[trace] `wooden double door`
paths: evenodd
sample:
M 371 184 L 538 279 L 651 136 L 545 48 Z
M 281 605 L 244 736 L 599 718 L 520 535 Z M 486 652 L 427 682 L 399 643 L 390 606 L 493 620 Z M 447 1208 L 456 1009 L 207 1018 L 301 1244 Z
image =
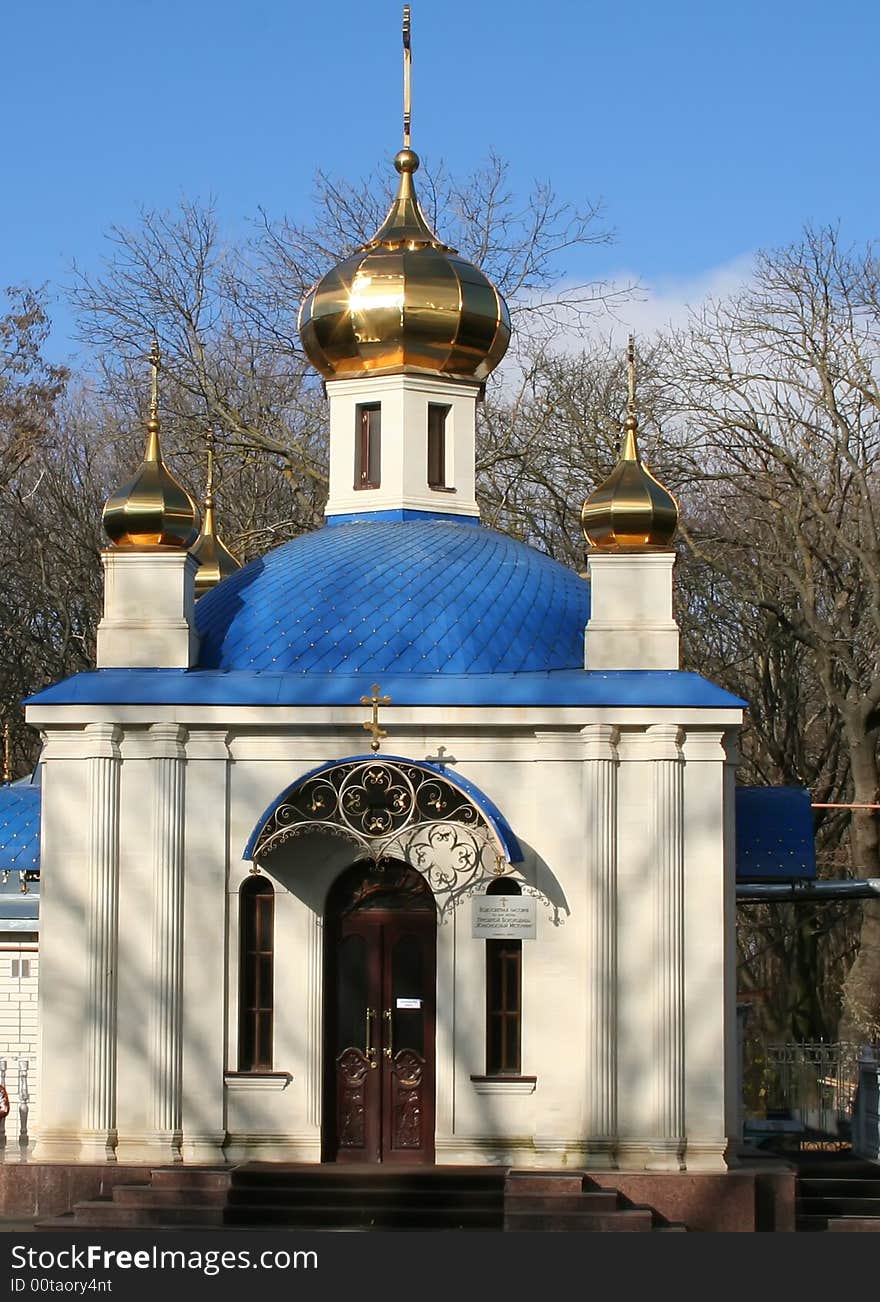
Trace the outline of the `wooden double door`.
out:
M 421 875 L 400 864 L 379 867 L 358 865 L 341 876 L 329 894 L 327 911 L 326 1024 L 323 1159 L 338 1162 L 432 1163 L 434 1159 L 436 975 L 436 914 L 432 895 Z

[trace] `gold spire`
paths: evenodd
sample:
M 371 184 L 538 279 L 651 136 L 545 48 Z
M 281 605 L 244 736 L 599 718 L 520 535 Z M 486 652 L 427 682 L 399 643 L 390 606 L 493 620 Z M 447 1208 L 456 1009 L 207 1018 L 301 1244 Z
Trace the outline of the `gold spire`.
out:
M 403 146 L 393 161 L 400 178 L 397 193 L 384 221 L 372 238 L 318 280 L 301 304 L 297 323 L 305 352 L 315 368 L 327 379 L 353 378 L 360 375 L 417 372 L 483 380 L 504 357 L 510 338 L 510 317 L 504 300 L 485 274 L 437 237 L 420 206 L 412 179 L 420 160 L 411 147 L 411 27 L 409 5 L 403 8 Z
M 627 361 L 628 392 L 627 413 L 623 430 L 623 444 L 618 462 L 608 479 L 587 498 L 582 511 L 582 524 L 586 539 L 593 547 L 606 549 L 617 548 L 655 549 L 668 547 L 674 538 L 678 520 L 678 507 L 674 498 L 641 461 L 637 441 L 638 420 L 636 410 L 634 337 L 629 338 Z
M 2 779 L 0 779 L 0 784 L 5 785 L 9 785 L 11 781 L 11 754 L 10 731 L 9 721 L 5 719 L 3 727 L 3 747 L 2 770 Z
M 103 513 L 104 529 L 113 544 L 121 548 L 167 546 L 186 548 L 192 543 L 198 529 L 198 510 L 191 496 L 169 471 L 163 462 L 160 444 L 160 423 L 158 413 L 158 378 L 161 359 L 158 340 L 154 338 L 150 354 L 152 373 L 150 411 L 147 427 L 147 444 L 143 461 L 132 479 L 115 491 L 105 505 Z
M 412 64 L 411 41 L 411 19 L 410 6 L 406 4 L 403 8 L 403 23 L 402 27 L 403 47 L 403 149 L 408 150 L 411 144 L 411 78 Z
M 400 177 L 397 195 L 385 220 L 371 240 L 362 247 L 366 250 L 382 247 L 393 249 L 405 246 L 412 249 L 430 247 L 447 252 L 456 252 L 440 240 L 429 224 L 419 204 L 412 178 L 420 163 L 419 157 L 411 147 L 411 83 L 412 61 L 410 6 L 403 8 L 403 147 L 395 157 L 394 165 Z
M 210 427 L 206 433 L 207 456 L 207 477 L 202 528 L 198 538 L 191 548 L 191 553 L 200 563 L 195 578 L 195 596 L 199 597 L 229 575 L 241 568 L 240 562 L 226 547 L 216 532 L 214 510 L 214 432 Z

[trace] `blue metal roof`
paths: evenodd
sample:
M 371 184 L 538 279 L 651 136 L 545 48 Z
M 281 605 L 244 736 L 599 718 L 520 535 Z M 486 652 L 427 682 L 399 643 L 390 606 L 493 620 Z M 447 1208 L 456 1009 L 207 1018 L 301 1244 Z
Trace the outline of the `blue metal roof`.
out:
M 41 791 L 39 786 L 26 782 L 0 786 L 0 870 L 18 873 L 28 871 L 38 871 L 40 866 L 40 831 Z M 14 885 L 9 881 L 0 890 L 18 890 L 17 880 Z
M 141 704 L 305 706 L 358 705 L 376 679 L 397 706 L 472 706 L 603 707 L 741 709 L 747 703 L 694 673 L 675 671 L 598 671 L 570 670 L 472 675 L 387 673 L 371 670 L 360 675 L 339 674 L 185 670 L 141 670 L 108 669 L 78 674 L 51 686 L 27 699 L 30 705 Z
M 320 773 L 348 764 L 385 761 L 419 768 L 435 773 L 453 786 L 464 792 L 482 812 L 495 831 L 504 849 L 508 862 L 521 862 L 523 857 L 518 841 L 504 816 L 494 803 L 473 783 L 445 765 L 434 762 L 383 754 L 379 755 L 365 754 L 331 761 L 309 771 L 287 787 L 263 812 L 250 835 L 242 856 L 245 861 L 252 858 L 255 845 L 263 826 L 279 807 L 298 789 Z
M 814 826 L 810 793 L 805 789 L 793 787 L 756 787 L 742 786 L 736 788 L 736 875 L 739 882 L 816 878 L 816 865 Z
M 389 520 L 375 518 L 336 524 L 293 540 L 244 567 L 204 596 L 197 605 L 196 620 L 202 640 L 198 667 L 208 669 L 381 675 L 391 673 L 469 675 L 573 669 L 583 665 L 583 633 L 589 614 L 589 587 L 578 575 L 545 555 L 500 533 L 451 517 Z
M 77 675 L 29 697 L 29 704 L 355 705 L 376 680 L 398 705 L 475 706 L 594 706 L 742 708 L 745 703 L 695 674 L 672 671 L 586 672 L 583 668 L 583 634 L 589 615 L 589 585 L 572 571 L 527 545 L 485 528 L 475 519 L 393 511 L 330 523 L 326 528 L 288 542 L 225 580 L 196 603 L 196 622 L 202 641 L 196 670 L 104 670 Z

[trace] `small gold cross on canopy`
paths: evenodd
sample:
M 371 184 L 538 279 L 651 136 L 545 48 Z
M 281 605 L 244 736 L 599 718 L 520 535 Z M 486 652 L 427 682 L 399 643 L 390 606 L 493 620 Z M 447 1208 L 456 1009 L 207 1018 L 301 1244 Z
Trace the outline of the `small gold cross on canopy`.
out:
M 387 737 L 388 733 L 379 726 L 378 715 L 380 705 L 388 705 L 392 703 L 390 696 L 379 696 L 380 689 L 378 684 L 372 684 L 372 696 L 361 696 L 361 704 L 372 706 L 372 719 L 363 723 L 363 728 L 372 734 L 371 749 L 375 752 L 379 752 L 381 740 Z

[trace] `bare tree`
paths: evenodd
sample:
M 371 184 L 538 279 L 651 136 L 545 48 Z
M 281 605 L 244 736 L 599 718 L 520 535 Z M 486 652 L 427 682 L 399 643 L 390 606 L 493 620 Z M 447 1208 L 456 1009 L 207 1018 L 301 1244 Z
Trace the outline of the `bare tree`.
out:
M 67 379 L 67 369 L 49 364 L 42 356 L 42 349 L 49 331 L 49 325 L 43 294 L 27 288 L 11 288 L 6 291 L 8 309 L 0 319 L 0 488 L 9 481 L 45 442 L 50 432 L 55 404 L 62 393 Z
M 800 244 L 760 257 L 753 284 L 732 300 L 709 304 L 671 340 L 665 366 L 667 406 L 701 461 L 701 512 L 685 529 L 692 552 L 726 580 L 733 599 L 778 641 L 798 645 L 787 654 L 813 698 L 814 733 L 826 734 L 825 791 L 845 791 L 855 803 L 872 807 L 880 798 L 877 739 L 880 728 L 880 538 L 880 402 L 876 374 L 880 335 L 877 298 L 880 270 L 872 251 L 843 249 L 835 230 L 808 231 Z M 845 984 L 845 1025 L 851 1035 L 880 1034 L 880 905 L 864 905 L 859 951 Z M 880 876 L 880 847 L 876 809 L 853 809 L 849 829 L 852 872 L 857 876 Z M 776 721 L 765 731 L 776 747 L 777 762 L 790 750 L 789 770 L 804 742 Z
M 235 244 L 222 239 L 212 206 L 186 201 L 175 214 L 144 211 L 137 229 L 112 228 L 109 253 L 100 276 L 75 271 L 71 293 L 80 318 L 81 338 L 95 350 L 107 390 L 121 410 L 132 407 L 130 396 L 152 333 L 160 339 L 169 386 L 162 396 L 185 444 L 188 424 L 191 443 L 206 418 L 236 453 L 268 452 L 271 464 L 288 472 L 290 491 L 301 496 L 295 515 L 300 528 L 314 525 L 316 499 L 327 487 L 326 423 L 319 383 L 302 354 L 295 325 L 299 304 L 313 280 L 372 235 L 387 208 L 394 172 L 387 167 L 384 177 L 350 185 L 317 175 L 313 219 L 307 225 L 259 214 L 251 240 Z M 577 247 L 608 240 L 596 206 L 580 210 L 558 199 L 548 185 L 538 185 L 526 200 L 518 200 L 509 186 L 506 165 L 494 155 L 464 183 L 453 180 L 441 165 L 435 174 L 420 174 L 422 196 L 431 211 L 441 211 L 445 237 L 486 268 L 508 300 L 518 324 L 519 340 L 545 338 L 561 321 L 596 309 L 612 291 L 598 284 L 555 289 L 568 255 Z M 264 522 L 277 533 L 280 520 Z
M 109 442 L 99 435 L 105 421 L 98 421 L 83 395 L 61 402 L 54 413 L 50 442 L 11 476 L 0 492 L 0 555 L 4 580 L 0 586 L 0 697 L 12 726 L 13 752 L 19 773 L 34 764 L 38 739 L 25 725 L 17 703 L 32 692 L 67 675 L 93 666 L 95 630 L 100 609 L 101 581 L 99 557 L 101 508 L 118 469 L 111 463 Z

